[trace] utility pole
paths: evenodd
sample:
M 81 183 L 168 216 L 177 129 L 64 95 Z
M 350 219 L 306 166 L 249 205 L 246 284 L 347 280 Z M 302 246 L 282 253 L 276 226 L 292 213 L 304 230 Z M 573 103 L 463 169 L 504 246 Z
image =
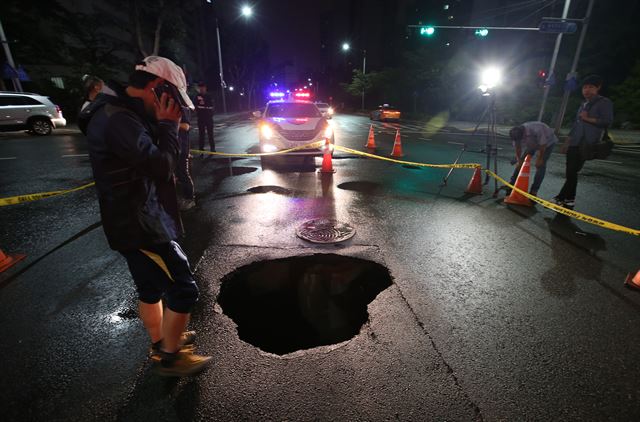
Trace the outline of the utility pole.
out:
M 366 68 L 366 50 L 363 50 L 363 72 L 362 70 L 363 76 L 363 81 L 362 96 L 362 100 L 361 109 L 364 110 L 365 108 L 365 90 L 366 80 L 365 76 Z
M 555 130 L 556 134 L 559 133 L 567 106 L 569 97 L 571 92 L 568 88 L 567 83 L 572 79 L 576 78 L 577 76 L 576 70 L 586 34 L 594 3 L 594 0 L 590 0 L 588 6 L 586 14 L 583 23 L 578 44 L 572 65 L 570 72 L 567 74 L 564 93 L 561 105 L 555 125 Z
M 557 36 L 554 51 L 553 53 L 548 75 L 547 82 L 552 81 L 555 77 L 554 73 L 555 71 L 555 67 L 563 35 L 563 33 L 559 33 Z M 537 121 L 542 121 L 542 118 L 550 89 L 550 83 L 545 83 L 544 90 L 542 102 Z M 565 0 L 564 11 L 563 9 L 562 20 L 567 18 L 571 0 Z
M 10 49 L 9 44 L 6 38 L 1 21 L 0 22 L 0 43 L 2 43 L 6 58 L 9 65 L 10 65 L 14 72 L 18 72 L 17 71 Z M 18 92 L 23 92 L 23 90 L 19 79 L 16 74 L 16 77 L 11 78 L 14 86 L 14 90 Z
M 223 69 L 221 49 L 221 45 L 219 29 L 217 15 L 216 17 L 216 25 L 217 43 L 219 63 L 219 72 L 221 89 L 223 108 L 223 113 L 227 113 L 226 101 L 225 94 L 226 84 L 224 80 Z

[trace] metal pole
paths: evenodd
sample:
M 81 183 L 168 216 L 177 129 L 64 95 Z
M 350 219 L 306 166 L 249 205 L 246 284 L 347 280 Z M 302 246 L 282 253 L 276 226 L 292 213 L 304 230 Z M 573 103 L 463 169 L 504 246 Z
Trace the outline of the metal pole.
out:
M 552 57 L 551 63 L 549 69 L 549 74 L 547 80 L 548 82 L 554 78 L 554 72 L 558 54 L 562 39 L 563 33 L 559 33 L 557 36 L 554 51 Z M 542 121 L 542 118 L 550 89 L 550 84 L 546 83 L 544 87 L 543 97 L 537 121 Z M 563 19 L 567 18 L 571 0 L 565 0 L 564 10 L 562 16 Z
M 585 17 L 583 21 L 584 23 L 582 27 L 578 44 L 570 72 L 567 75 L 566 79 L 567 81 L 577 76 L 576 71 L 579 59 L 583 45 L 592 11 L 595 0 L 590 0 Z M 559 131 L 566 111 L 570 92 L 565 85 L 565 89 L 561 105 L 555 125 L 555 129 L 556 135 Z
M 223 112 L 227 113 L 226 101 L 225 94 L 226 84 L 224 80 L 223 69 L 220 36 L 219 31 L 218 20 L 216 16 L 216 25 L 217 43 L 219 62 L 219 70 L 220 82 L 222 94 Z
M 365 108 L 364 104 L 365 98 L 365 87 L 366 81 L 365 77 L 366 67 L 366 50 L 364 50 L 363 53 L 363 83 L 362 96 L 362 100 L 361 109 L 364 110 Z
M 0 22 L 0 43 L 2 43 L 3 47 L 7 60 L 8 64 L 12 67 L 13 70 L 17 72 L 17 71 L 10 49 L 9 44 L 6 38 L 1 21 Z M 14 86 L 14 89 L 18 92 L 23 92 L 23 90 L 19 78 L 15 77 L 11 78 Z

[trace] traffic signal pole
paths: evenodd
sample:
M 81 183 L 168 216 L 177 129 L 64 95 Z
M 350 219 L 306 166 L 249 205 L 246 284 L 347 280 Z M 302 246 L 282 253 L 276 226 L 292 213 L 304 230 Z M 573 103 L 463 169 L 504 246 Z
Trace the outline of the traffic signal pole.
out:
M 10 49 L 9 44 L 6 38 L 1 21 L 0 22 L 0 43 L 2 43 L 6 58 L 8 63 L 12 68 L 16 73 L 17 71 Z M 15 91 L 19 92 L 23 91 L 20 81 L 18 77 L 13 77 L 12 80 L 14 87 Z
M 550 88 L 550 83 L 547 83 L 555 77 L 554 73 L 555 71 L 555 67 L 563 35 L 563 33 L 559 33 L 557 36 L 555 45 L 548 74 L 547 81 L 544 86 L 543 98 L 538 116 L 538 121 L 542 121 L 542 118 L 546 104 Z M 567 18 L 571 0 L 565 0 L 565 3 L 562 16 L 562 20 Z
M 588 6 L 586 14 L 583 23 L 578 44 L 570 72 L 567 74 L 566 81 L 568 81 L 577 76 L 576 71 L 579 59 L 583 45 L 592 11 L 595 0 L 590 0 Z M 556 134 L 559 133 L 567 106 L 569 97 L 571 93 L 565 83 L 565 89 L 561 105 L 554 128 Z

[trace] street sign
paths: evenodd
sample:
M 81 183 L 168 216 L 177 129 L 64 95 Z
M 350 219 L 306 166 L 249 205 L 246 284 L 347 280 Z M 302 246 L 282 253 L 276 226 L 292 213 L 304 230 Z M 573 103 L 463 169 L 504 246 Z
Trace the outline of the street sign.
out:
M 539 26 L 539 31 L 545 33 L 575 33 L 577 29 L 577 24 L 574 22 L 549 21 L 548 21 L 542 21 Z

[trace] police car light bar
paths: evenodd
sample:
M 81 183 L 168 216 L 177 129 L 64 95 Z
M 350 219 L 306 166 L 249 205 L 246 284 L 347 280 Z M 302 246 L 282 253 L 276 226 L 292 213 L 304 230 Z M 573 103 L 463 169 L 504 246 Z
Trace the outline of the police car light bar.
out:
M 297 92 L 293 95 L 297 98 L 310 98 L 310 93 L 308 92 Z
M 282 92 L 270 92 L 269 96 L 273 98 L 283 98 L 285 94 Z

